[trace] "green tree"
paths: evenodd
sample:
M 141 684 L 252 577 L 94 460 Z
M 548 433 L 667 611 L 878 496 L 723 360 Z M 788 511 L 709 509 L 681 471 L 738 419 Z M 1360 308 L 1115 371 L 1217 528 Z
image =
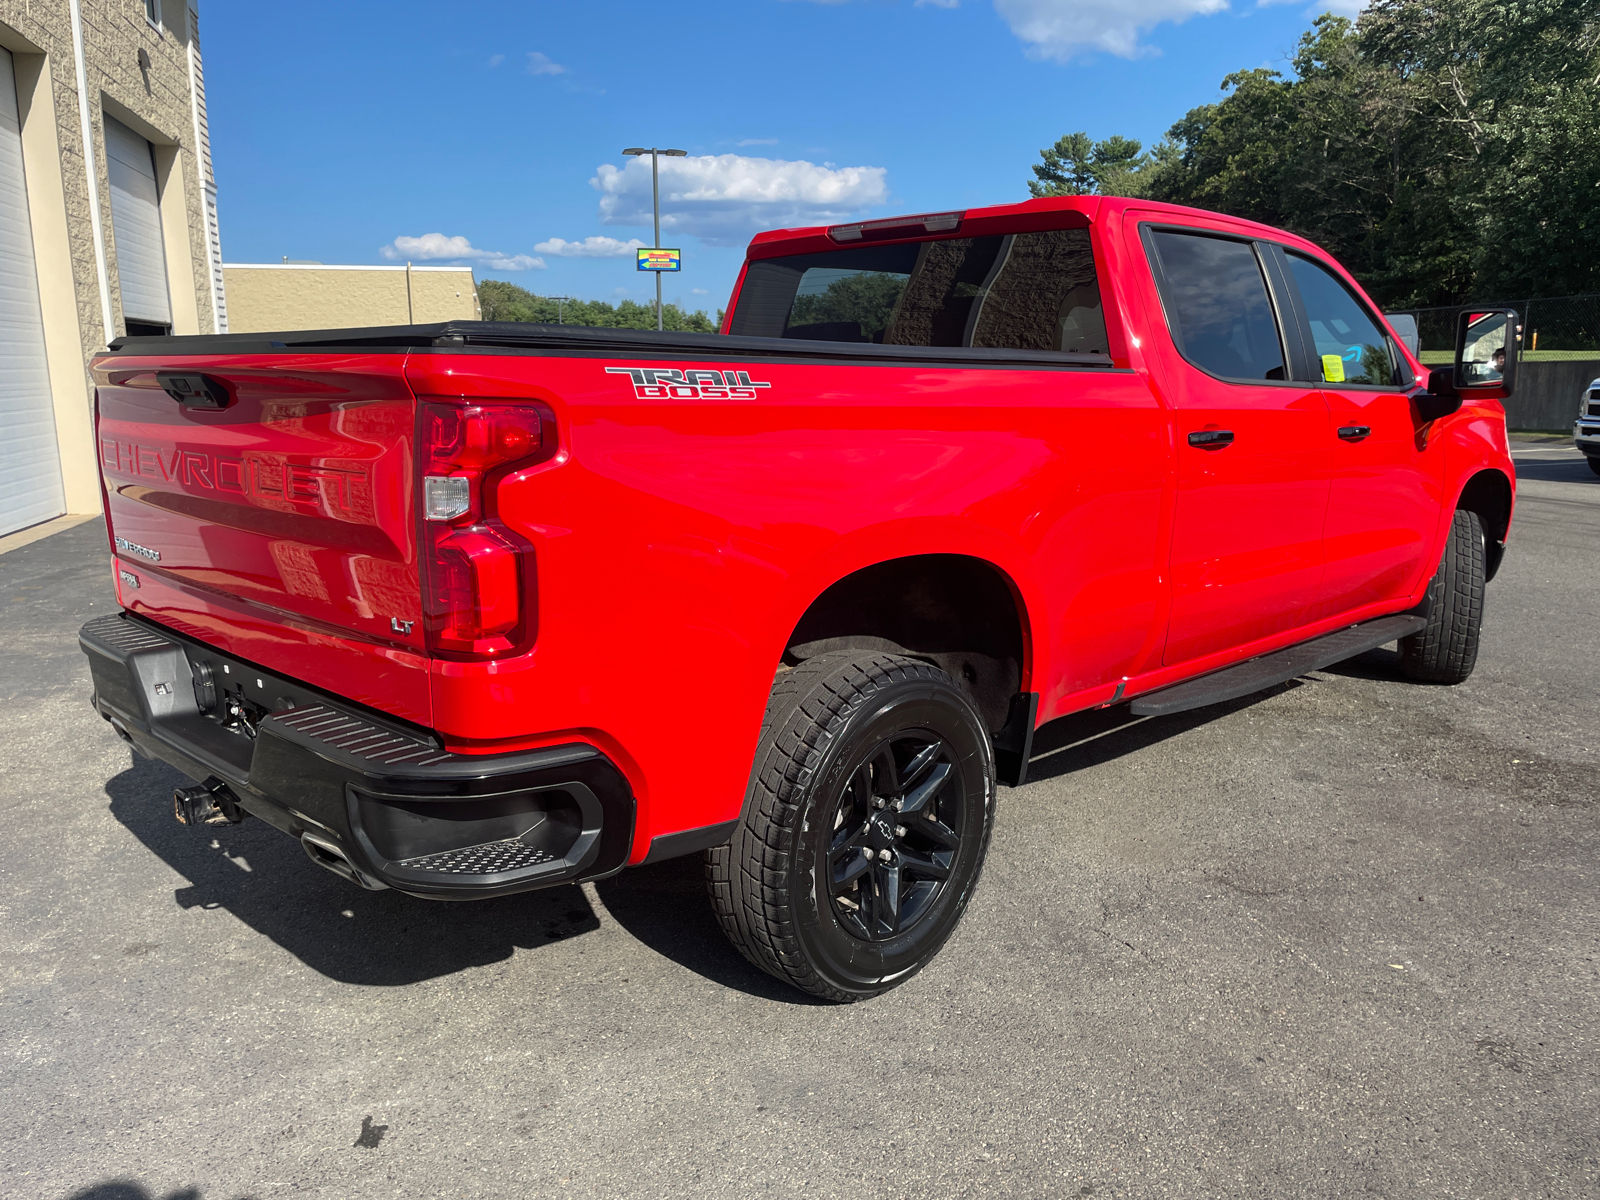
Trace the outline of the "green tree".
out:
M 1034 169 L 1033 194 L 1125 194 L 1196 205 L 1290 229 L 1322 245 L 1348 265 L 1382 304 L 1393 307 L 1600 291 L 1600 0 L 1375 0 L 1356 22 L 1325 14 L 1302 36 L 1288 76 L 1264 68 L 1227 75 L 1222 100 L 1187 112 L 1124 186 L 1095 174 L 1095 147 L 1084 135 L 1068 135 Z
M 1033 197 L 1088 195 L 1140 196 L 1156 158 L 1143 152 L 1143 143 L 1120 135 L 1094 142 L 1085 131 L 1063 135 L 1052 147 L 1040 150 L 1041 162 L 1032 167 L 1035 178 L 1027 183 Z
M 870 339 L 887 327 L 906 282 L 906 276 L 890 273 L 860 272 L 835 279 L 823 293 L 797 297 L 788 320 L 791 326 L 838 322 L 856 323 L 863 337 Z
M 479 303 L 485 320 L 557 324 L 559 320 L 567 324 L 594 327 L 653 329 L 657 326 L 654 305 L 624 300 L 615 306 L 601 301 L 569 300 L 562 302 L 535 294 L 517 285 L 487 278 L 478 284 Z M 663 305 L 663 326 L 670 331 L 714 333 L 720 326 L 723 311 L 719 310 L 714 321 L 703 309 L 687 313 L 678 304 Z

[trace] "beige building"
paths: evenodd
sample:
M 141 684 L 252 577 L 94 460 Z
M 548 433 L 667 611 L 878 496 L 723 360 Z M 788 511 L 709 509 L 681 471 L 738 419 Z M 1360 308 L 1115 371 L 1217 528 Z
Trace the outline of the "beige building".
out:
M 223 271 L 229 306 L 230 331 L 240 333 L 377 326 L 481 319 L 473 272 L 470 267 L 350 266 L 291 262 L 282 264 L 224 264 Z
M 86 368 L 89 358 L 122 333 L 208 333 L 226 331 L 227 321 L 198 32 L 197 0 L 0 0 L 0 536 L 65 513 L 94 513 L 101 507 L 92 436 L 92 384 Z

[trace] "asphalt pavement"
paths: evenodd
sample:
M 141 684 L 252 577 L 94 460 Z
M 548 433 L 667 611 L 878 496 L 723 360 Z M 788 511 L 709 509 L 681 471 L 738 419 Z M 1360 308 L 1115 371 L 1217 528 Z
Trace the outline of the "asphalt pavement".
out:
M 1482 655 L 1474 678 L 1456 689 L 1405 682 L 1391 647 L 1227 706 L 1141 722 L 1119 708 L 1067 719 L 1041 730 L 1031 784 L 1003 792 L 986 872 L 962 927 L 930 969 L 884 998 L 846 1008 L 814 1004 L 746 965 L 714 928 L 693 858 L 628 872 L 610 881 L 475 904 L 440 904 L 348 886 L 258 819 L 211 835 L 177 826 L 168 800 L 178 774 L 131 755 L 93 713 L 76 628 L 112 606 L 104 528 L 94 521 L 0 556 L 0 806 L 0 1195 L 35 1200 L 240 1200 L 259 1197 L 926 1197 L 931 1196 L 1592 1197 L 1600 1193 L 1600 945 L 1596 769 L 1600 761 L 1600 483 L 1570 448 L 1519 446 L 1519 509 L 1502 573 L 1490 586 Z

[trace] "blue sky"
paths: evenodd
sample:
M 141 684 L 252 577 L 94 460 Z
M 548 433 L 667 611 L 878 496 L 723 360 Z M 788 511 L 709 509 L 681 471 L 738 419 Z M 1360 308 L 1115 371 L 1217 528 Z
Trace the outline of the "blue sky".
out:
M 437 3 L 279 0 L 273 4 L 206 3 L 201 30 L 226 261 L 471 263 L 481 278 L 506 278 L 539 293 L 592 299 L 649 298 L 654 283 L 634 270 L 630 241 L 651 242 L 648 160 L 629 168 L 622 147 L 655 144 L 689 151 L 663 175 L 663 244 L 683 247 L 684 272 L 667 278 L 666 299 L 711 310 L 725 303 L 751 233 L 757 229 L 1022 200 L 1039 149 L 1072 130 L 1137 137 L 1150 145 L 1190 107 L 1216 99 L 1222 75 L 1240 68 L 1283 65 L 1314 12 L 1359 1 L 1314 6 L 1219 0 L 734 0 Z

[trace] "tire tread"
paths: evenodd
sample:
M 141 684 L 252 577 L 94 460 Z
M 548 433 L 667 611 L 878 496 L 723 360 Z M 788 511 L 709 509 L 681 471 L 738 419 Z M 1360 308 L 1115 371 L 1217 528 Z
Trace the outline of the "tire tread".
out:
M 1486 544 L 1481 522 L 1477 514 L 1463 508 L 1455 511 L 1441 563 L 1429 587 L 1430 608 L 1426 628 L 1400 641 L 1401 668 L 1411 678 L 1427 682 L 1459 684 L 1472 675 L 1478 654 L 1486 588 Z

